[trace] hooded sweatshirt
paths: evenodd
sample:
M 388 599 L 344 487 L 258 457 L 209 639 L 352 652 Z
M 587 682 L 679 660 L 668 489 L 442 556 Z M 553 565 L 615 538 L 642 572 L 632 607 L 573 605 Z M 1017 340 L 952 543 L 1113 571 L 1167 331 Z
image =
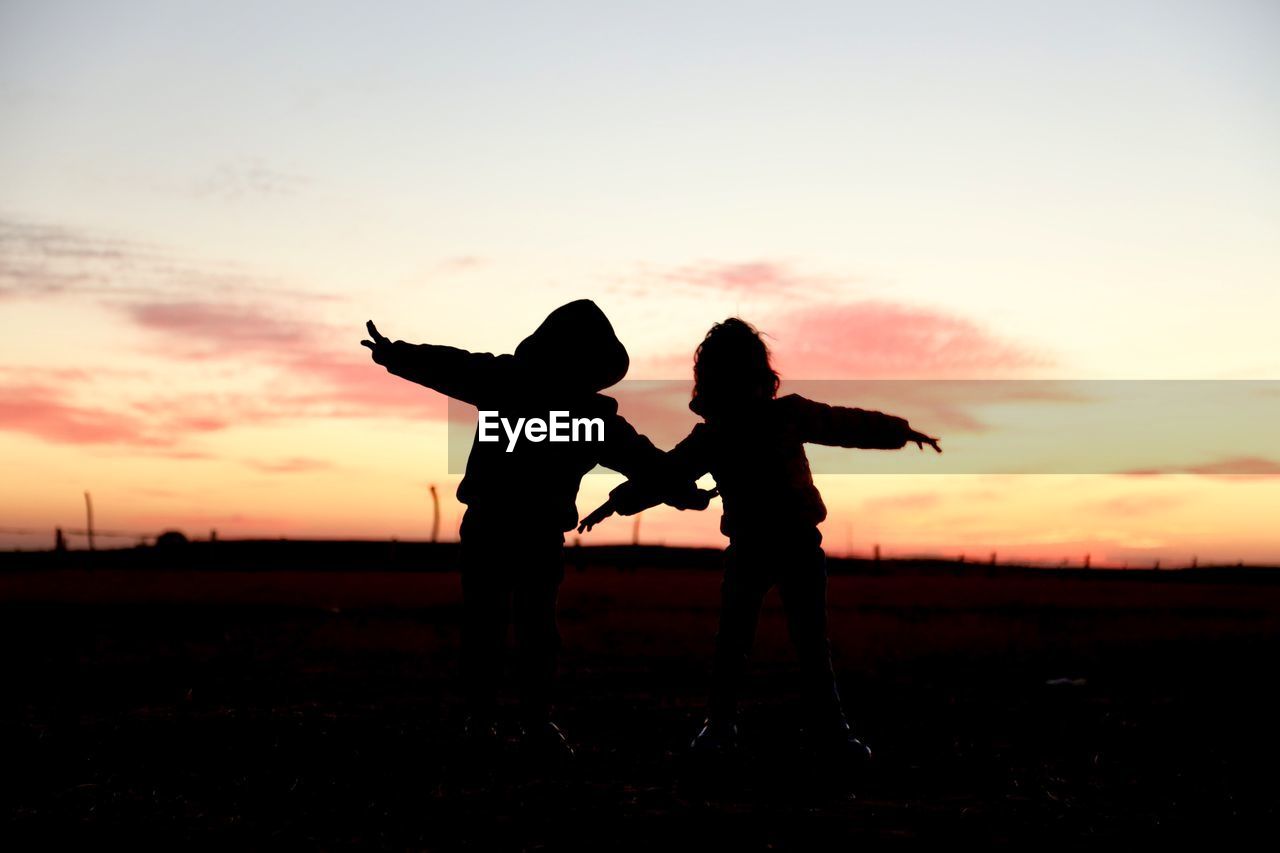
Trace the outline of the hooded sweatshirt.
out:
M 603 441 L 542 442 L 518 441 L 509 452 L 505 434 L 498 442 L 481 442 L 476 434 L 456 497 L 473 512 L 491 521 L 532 530 L 570 531 L 578 522 L 576 498 L 582 477 L 599 463 L 631 477 L 655 465 L 664 455 L 617 413 L 617 401 L 599 392 L 625 377 L 630 358 L 603 312 L 591 300 L 578 300 L 559 307 L 509 355 L 475 353 L 451 347 L 395 341 L 384 364 L 389 372 L 481 409 L 495 411 L 510 421 L 523 417 L 547 418 L 551 411 L 568 411 L 573 418 L 601 418 L 604 424 Z

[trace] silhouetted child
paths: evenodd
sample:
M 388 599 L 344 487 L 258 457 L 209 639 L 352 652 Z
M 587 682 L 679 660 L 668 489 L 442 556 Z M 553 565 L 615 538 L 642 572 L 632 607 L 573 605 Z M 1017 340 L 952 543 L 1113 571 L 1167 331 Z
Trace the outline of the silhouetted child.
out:
M 524 744 L 553 756 L 570 757 L 573 752 L 550 716 L 551 689 L 560 642 L 555 611 L 558 588 L 563 578 L 563 534 L 577 524 L 576 498 L 582 477 L 599 463 L 630 476 L 654 466 L 664 455 L 617 413 L 617 401 L 598 392 L 621 380 L 629 367 L 628 355 L 603 312 L 590 300 L 577 300 L 557 309 L 509 355 L 478 354 L 446 346 L 389 341 L 369 322 L 370 339 L 361 342 L 387 371 L 513 421 L 521 417 L 546 419 L 553 410 L 603 420 L 602 440 L 556 442 L 530 440 L 481 442 L 478 430 L 456 495 L 467 507 L 461 526 L 463 607 L 462 672 L 468 715 L 465 736 L 472 747 L 494 745 L 497 690 L 508 623 L 514 624 L 518 650 Z M 709 498 L 690 482 L 687 489 L 673 497 L 673 505 L 704 509 Z
M 712 327 L 695 353 L 695 384 L 690 408 L 705 420 L 668 453 L 662 465 L 616 488 L 607 502 L 584 519 L 578 530 L 587 530 L 614 512 L 630 515 L 661 502 L 668 491 L 710 472 L 723 502 L 722 532 L 729 537 L 707 719 L 692 743 L 695 751 L 720 752 L 736 745 L 738 693 L 765 594 L 777 584 L 803 675 L 809 736 L 815 748 L 840 752 L 851 758 L 869 758 L 869 749 L 854 737 L 841 706 L 832 668 L 826 621 L 826 570 L 818 524 L 826 518 L 826 508 L 814 484 L 803 445 L 809 443 L 861 448 L 898 449 L 911 442 L 940 449 L 937 440 L 912 430 L 905 420 L 876 412 L 823 404 L 795 395 L 776 397 L 780 379 L 770 364 L 769 351 L 755 328 L 734 317 Z

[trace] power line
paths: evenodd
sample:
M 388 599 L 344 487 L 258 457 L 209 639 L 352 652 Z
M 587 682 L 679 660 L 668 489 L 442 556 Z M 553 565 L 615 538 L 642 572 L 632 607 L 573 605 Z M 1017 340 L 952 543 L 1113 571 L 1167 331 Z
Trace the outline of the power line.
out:
M 94 537 L 131 538 L 153 538 L 156 534 L 150 532 L 104 531 L 94 529 L 92 533 Z M 49 532 L 48 528 L 24 528 L 0 526 L 0 533 L 19 535 L 44 535 Z M 71 529 L 63 528 L 64 534 L 85 536 L 89 535 L 89 531 L 85 529 Z

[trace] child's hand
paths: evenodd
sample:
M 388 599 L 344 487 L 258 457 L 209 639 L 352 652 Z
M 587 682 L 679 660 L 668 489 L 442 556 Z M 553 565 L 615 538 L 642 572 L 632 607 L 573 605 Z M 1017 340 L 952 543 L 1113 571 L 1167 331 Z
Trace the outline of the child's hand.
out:
M 706 490 L 694 488 L 688 492 L 668 498 L 665 502 L 670 506 L 680 510 L 705 510 L 708 506 L 711 499 L 719 494 L 718 489 Z
M 937 453 L 943 453 L 938 443 L 939 439 L 928 436 L 913 430 L 908 433 L 907 443 L 915 443 L 922 451 L 925 444 L 931 445 Z
M 589 532 L 594 526 L 614 514 L 614 509 L 611 501 L 607 501 L 582 519 L 577 529 L 579 533 Z
M 390 359 L 391 351 L 391 340 L 380 334 L 372 321 L 367 321 L 366 328 L 372 340 L 362 340 L 361 345 L 370 349 L 374 362 L 385 366 Z

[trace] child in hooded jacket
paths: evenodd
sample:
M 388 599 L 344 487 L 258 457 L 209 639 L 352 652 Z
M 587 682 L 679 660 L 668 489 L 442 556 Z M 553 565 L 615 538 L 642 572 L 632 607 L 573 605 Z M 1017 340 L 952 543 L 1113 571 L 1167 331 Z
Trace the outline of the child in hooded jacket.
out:
M 689 408 L 704 419 L 655 468 L 646 470 L 612 491 L 608 501 L 581 521 L 582 532 L 614 513 L 632 515 L 665 499 L 710 472 L 723 503 L 721 530 L 729 538 L 721 594 L 721 610 L 714 654 L 708 716 L 692 745 L 695 751 L 722 751 L 736 745 L 738 698 L 742 677 L 764 597 L 771 587 L 778 586 L 802 673 L 808 723 L 806 730 L 815 746 L 857 758 L 869 757 L 871 751 L 853 735 L 841 704 L 832 667 L 827 631 L 825 558 L 817 526 L 828 514 L 813 480 L 803 444 L 812 443 L 854 448 L 899 449 L 911 442 L 941 451 L 937 440 L 912 429 L 906 420 L 878 412 L 828 405 L 796 395 L 777 397 L 779 378 L 770 363 L 769 350 L 754 327 L 733 317 L 712 327 L 697 349 L 694 362 L 695 386 Z
M 393 342 L 381 335 L 372 322 L 367 323 L 373 360 L 393 374 L 504 417 L 545 417 L 553 410 L 603 420 L 603 440 L 552 443 L 523 441 L 509 450 L 505 442 L 481 442 L 476 435 L 456 497 L 467 507 L 461 524 L 463 615 L 461 669 L 467 709 L 466 738 L 473 747 L 489 748 L 496 742 L 495 719 L 503 650 L 508 624 L 515 628 L 522 704 L 521 721 L 524 745 L 564 758 L 573 756 L 566 739 L 550 718 L 551 692 L 560 642 L 555 610 L 559 586 L 563 579 L 563 534 L 577 524 L 576 498 L 582 477 L 599 463 L 631 477 L 659 463 L 663 454 L 617 413 L 617 401 L 598 392 L 622 380 L 629 366 L 629 356 L 603 312 L 591 300 L 578 300 L 559 307 L 509 355 L 477 353 L 446 346 Z M 672 489 L 671 505 L 704 509 L 709 497 L 690 482 L 686 490 Z

